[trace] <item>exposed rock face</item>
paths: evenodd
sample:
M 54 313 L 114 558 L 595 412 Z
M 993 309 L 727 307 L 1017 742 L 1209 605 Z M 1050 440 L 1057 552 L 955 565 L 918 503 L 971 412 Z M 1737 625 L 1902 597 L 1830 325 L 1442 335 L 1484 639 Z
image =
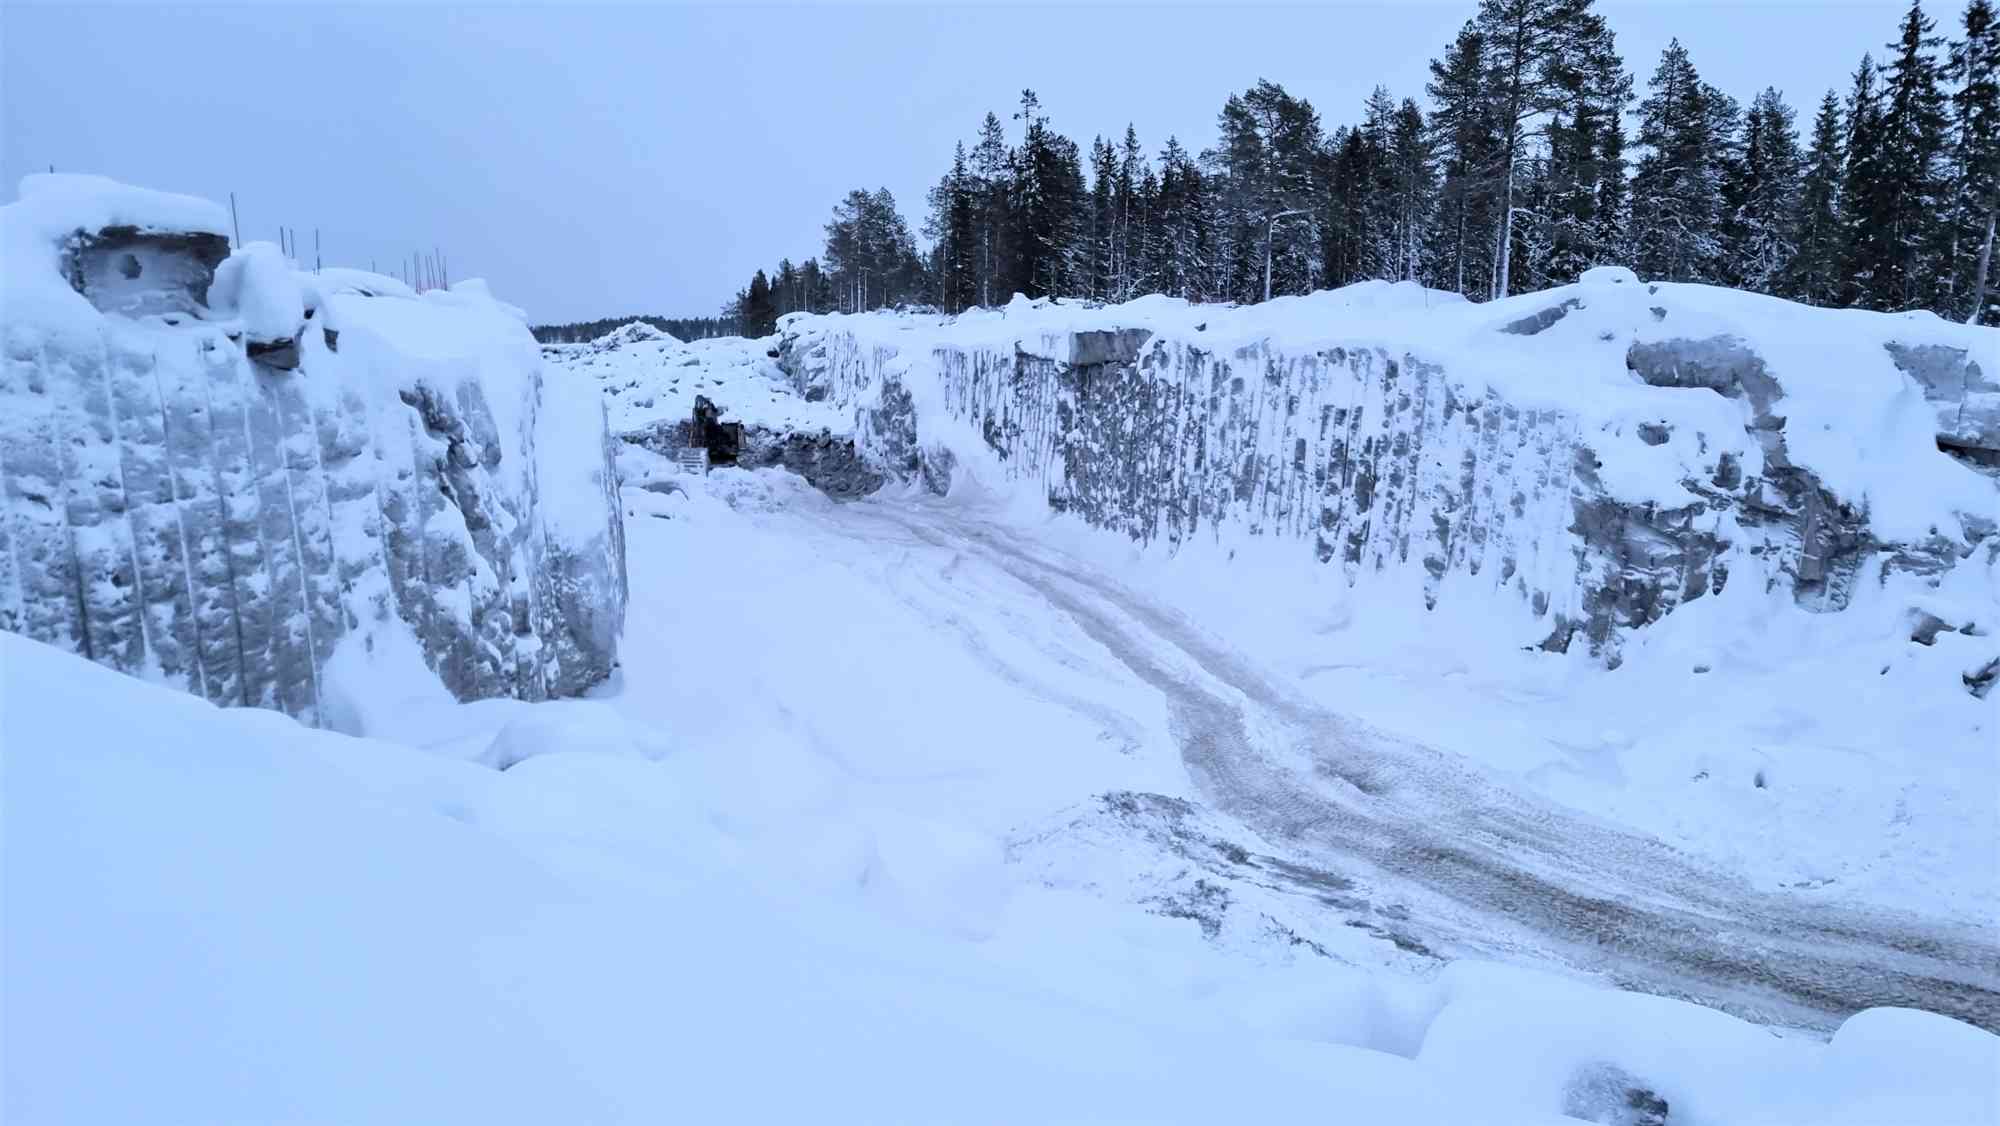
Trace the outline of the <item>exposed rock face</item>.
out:
M 282 354 L 246 352 L 245 312 L 208 306 L 221 236 L 214 231 L 108 230 L 53 247 L 47 278 L 8 281 L 0 410 L 0 627 L 69 649 L 116 669 L 183 687 L 217 703 L 277 708 L 311 723 L 339 724 L 327 664 L 344 639 L 371 650 L 381 630 L 400 621 L 445 686 L 459 698 L 570 695 L 604 678 L 614 663 L 625 595 L 622 536 L 600 406 L 543 394 L 541 365 L 525 326 L 478 287 L 416 299 L 323 291 L 288 317 L 307 326 Z M 62 201 L 45 196 L 7 207 L 10 242 Z
M 1896 341 L 1885 345 L 1898 368 L 1918 382 L 1937 414 L 1939 448 L 1981 468 L 2000 473 L 2000 371 L 1984 370 L 1968 349 L 1936 344 L 1907 345 Z M 2000 356 L 1990 351 L 1984 357 L 1989 368 L 2000 367 Z
M 1363 342 L 1306 344 L 1228 326 L 1251 312 L 1208 311 L 1193 329 L 1154 315 L 1160 330 L 1118 324 L 1133 306 L 1079 312 L 1017 306 L 923 331 L 879 317 L 805 317 L 788 322 L 780 356 L 798 392 L 852 408 L 863 449 L 893 474 L 938 476 L 928 465 L 944 448 L 922 443 L 910 386 L 959 430 L 977 434 L 1008 477 L 1043 490 L 1050 507 L 1170 550 L 1198 536 L 1276 536 L 1301 540 L 1353 582 L 1410 569 L 1426 606 L 1479 590 L 1512 593 L 1542 622 L 1541 646 L 1565 650 L 1577 636 L 1615 665 L 1621 631 L 1643 626 L 1736 580 L 1787 590 L 1808 609 L 1842 609 L 1867 561 L 1926 574 L 1949 568 L 1991 529 L 1967 503 L 1964 519 L 1915 537 L 1883 532 L 1860 496 L 1842 496 L 1792 449 L 1786 389 L 1754 347 L 1624 276 L 1545 295 L 1537 312 L 1490 314 L 1466 348 L 1387 344 L 1373 323 L 1353 331 Z M 1928 365 L 1941 419 L 1952 402 L 1955 440 L 1984 441 L 1982 376 L 1963 351 L 1891 350 L 1901 366 Z M 1607 404 L 1552 395 L 1533 386 L 1537 363 L 1602 365 Z M 1508 374 L 1507 391 L 1481 376 L 1487 363 Z M 1429 313 L 1448 327 L 1473 313 Z

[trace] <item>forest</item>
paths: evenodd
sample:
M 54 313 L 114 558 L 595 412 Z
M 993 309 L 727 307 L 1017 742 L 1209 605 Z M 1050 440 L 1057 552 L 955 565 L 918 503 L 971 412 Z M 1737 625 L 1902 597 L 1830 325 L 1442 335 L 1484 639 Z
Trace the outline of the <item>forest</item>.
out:
M 1706 82 L 1686 48 L 1670 42 L 1640 90 L 1593 0 L 1481 0 L 1476 13 L 1432 61 L 1423 101 L 1376 87 L 1354 124 L 1328 126 L 1309 102 L 1264 79 L 1223 103 L 1213 147 L 1192 152 L 1173 136 L 1150 154 L 1133 125 L 1083 146 L 1053 129 L 1035 92 L 1024 89 L 1009 121 L 989 112 L 928 193 L 919 242 L 888 189 L 854 190 L 835 205 L 820 256 L 758 271 L 707 325 L 764 336 L 782 314 L 922 306 L 948 313 L 1004 303 L 1014 294 L 1112 302 L 1158 293 L 1199 301 L 1244 303 L 1369 280 L 1412 281 L 1477 301 L 1569 283 L 1595 264 L 1627 264 L 1646 280 L 1709 283 L 1825 306 L 1928 311 L 1959 322 L 2000 323 L 1992 259 L 2000 166 L 2000 37 L 1991 0 L 1969 0 L 1948 35 L 1913 1 L 1883 52 L 1860 58 L 1844 90 L 1827 90 L 1804 121 L 1782 92 L 1767 87 L 1744 102 Z

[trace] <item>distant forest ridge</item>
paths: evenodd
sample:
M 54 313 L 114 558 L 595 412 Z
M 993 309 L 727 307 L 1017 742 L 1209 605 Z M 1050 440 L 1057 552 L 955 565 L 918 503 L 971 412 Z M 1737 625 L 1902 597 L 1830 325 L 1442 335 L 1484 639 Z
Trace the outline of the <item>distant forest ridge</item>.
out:
M 644 322 L 684 342 L 708 338 L 741 335 L 741 321 L 736 315 L 676 318 L 641 314 L 562 324 L 533 325 L 531 331 L 538 342 L 545 344 L 589 342 L 629 323 Z

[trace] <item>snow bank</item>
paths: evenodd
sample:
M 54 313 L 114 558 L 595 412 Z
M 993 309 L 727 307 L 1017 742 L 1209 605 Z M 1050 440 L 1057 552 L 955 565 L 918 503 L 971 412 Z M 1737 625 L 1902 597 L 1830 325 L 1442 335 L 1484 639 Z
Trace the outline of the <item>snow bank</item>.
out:
M 782 362 L 801 394 L 843 407 L 863 448 L 883 466 L 935 463 L 1170 552 L 1195 541 L 1233 546 L 1261 537 L 1301 542 L 1353 585 L 1418 589 L 1425 605 L 1498 599 L 1512 608 L 1511 642 L 1562 650 L 1578 635 L 1616 664 L 1623 635 L 1733 582 L 1786 591 L 1812 609 L 1844 608 L 1858 583 L 1896 574 L 1936 575 L 1970 554 L 1991 555 L 2000 481 L 1985 468 L 2000 463 L 2000 333 L 1926 317 L 1823 310 L 1699 285 L 1646 285 L 1617 269 L 1553 290 L 1478 306 L 1407 283 L 1370 283 L 1243 308 L 1193 305 L 1158 295 L 1107 308 L 1028 300 L 946 319 L 891 314 L 788 316 L 781 331 Z
M 218 702 L 277 708 L 313 722 L 354 721 L 373 685 L 346 691 L 328 682 L 330 659 L 347 638 L 359 649 L 337 669 L 365 678 L 377 643 L 395 651 L 392 631 L 407 633 L 444 687 L 457 697 L 571 695 L 604 678 L 613 664 L 624 599 L 622 536 L 600 407 L 545 393 L 543 364 L 518 313 L 472 284 L 421 296 L 361 270 L 301 275 L 268 243 L 228 252 L 219 208 L 88 177 L 28 177 L 20 201 L 0 209 L 0 244 L 9 250 L 0 328 L 5 344 L 0 401 L 0 627 L 53 643 L 125 672 L 158 679 Z
M 1672 1123 L 1996 1122 L 1991 1080 L 2000 1038 L 1927 1014 L 1869 1009 L 1821 1046 L 1667 999 L 1609 992 L 1499 967 L 1457 964 L 1431 983 L 1372 978 L 1325 958 L 1261 967 L 1220 957 L 1185 919 L 1117 912 L 1033 882 L 1009 890 L 957 802 L 937 803 L 962 773 L 876 753 L 959 754 L 901 737 L 842 745 L 852 764 L 793 796 L 728 773 L 771 741 L 753 738 L 645 749 L 606 715 L 611 701 L 471 704 L 563 719 L 506 728 L 532 755 L 504 772 L 384 743 L 312 731 L 269 713 L 219 710 L 11 635 L 0 635 L 0 743 L 6 848 L 4 1112 L 9 1122 L 255 1121 L 1211 1121 L 1290 1117 L 1311 1106 L 1370 1123 L 1645 1121 L 1611 1115 L 1657 1105 Z M 859 790 L 886 768 L 870 792 L 925 801 L 931 815 L 873 817 Z M 1044 755 L 1022 772 L 989 760 L 984 781 L 1028 785 Z M 817 882 L 780 863 L 775 839 L 826 870 Z

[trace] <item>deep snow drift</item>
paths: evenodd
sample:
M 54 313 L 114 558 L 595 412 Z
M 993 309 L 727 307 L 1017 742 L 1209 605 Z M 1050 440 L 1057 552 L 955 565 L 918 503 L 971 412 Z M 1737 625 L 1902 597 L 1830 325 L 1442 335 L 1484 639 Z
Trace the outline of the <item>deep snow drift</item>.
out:
M 5 1109 L 8 1122 L 200 1121 L 1210 1121 L 1295 1116 L 1305 1107 L 1366 1123 L 1668 1121 L 1677 1124 L 1991 1122 L 1999 1038 L 1935 1016 L 1885 1008 L 1854 1015 L 1824 1044 L 1684 1004 L 1471 961 L 1424 969 L 1379 935 L 1332 924 L 1326 946 L 1206 935 L 1201 904 L 1163 893 L 1139 911 L 1119 900 L 1119 866 L 1149 862 L 1127 843 L 1052 853 L 1047 842 L 1110 793 L 1198 799 L 1173 750 L 1162 702 L 1062 613 L 957 541 L 934 545 L 909 532 L 898 502 L 836 506 L 784 473 L 723 471 L 667 495 L 627 490 L 634 560 L 631 643 L 606 698 L 532 704 L 502 700 L 401 711 L 384 731 L 428 750 L 305 730 L 279 715 L 218 710 L 13 637 L 0 637 L 0 748 L 6 756 Z
M 270 243 L 228 251 L 228 215 L 213 204 L 74 175 L 32 175 L 0 216 L 6 267 L 0 299 L 0 488 L 0 626 L 223 703 L 279 708 L 311 722 L 356 728 L 371 703 L 343 689 L 343 670 L 377 664 L 415 686 L 440 683 L 458 697 L 571 695 L 605 678 L 614 663 L 624 595 L 622 537 L 602 409 L 589 397 L 546 394 L 542 360 L 520 316 L 473 280 L 419 296 L 392 279 L 352 270 L 300 272 Z

